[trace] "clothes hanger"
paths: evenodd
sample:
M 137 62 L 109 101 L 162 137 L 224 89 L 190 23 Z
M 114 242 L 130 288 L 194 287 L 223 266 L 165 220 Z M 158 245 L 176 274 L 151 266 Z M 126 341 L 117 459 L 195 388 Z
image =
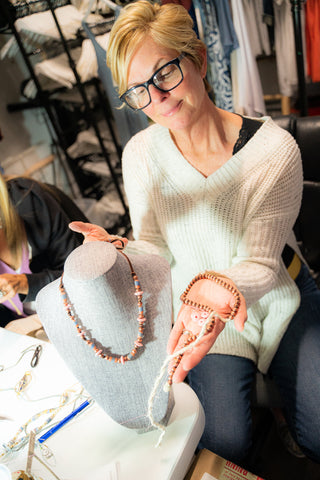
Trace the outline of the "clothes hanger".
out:
M 107 5 L 110 9 L 116 13 L 121 9 L 121 7 L 117 5 L 111 0 L 89 0 L 88 6 L 83 18 L 83 22 L 85 22 L 91 13 L 94 2 L 97 2 L 97 6 L 99 2 L 100 1 Z
M 115 12 L 120 11 L 118 10 L 122 8 L 123 7 L 121 7 L 113 2 L 112 0 L 99 0 L 106 4 L 109 8 Z

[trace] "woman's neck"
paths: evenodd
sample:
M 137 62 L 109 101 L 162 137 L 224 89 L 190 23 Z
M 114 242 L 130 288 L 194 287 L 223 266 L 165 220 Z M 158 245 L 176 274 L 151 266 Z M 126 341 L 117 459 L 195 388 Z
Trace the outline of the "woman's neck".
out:
M 231 158 L 234 145 L 238 138 L 242 123 L 242 118 L 232 113 L 219 109 L 212 104 L 212 108 L 208 108 L 197 122 L 188 129 L 179 130 L 170 133 L 177 147 L 186 160 L 195 168 L 206 177 L 212 174 Z

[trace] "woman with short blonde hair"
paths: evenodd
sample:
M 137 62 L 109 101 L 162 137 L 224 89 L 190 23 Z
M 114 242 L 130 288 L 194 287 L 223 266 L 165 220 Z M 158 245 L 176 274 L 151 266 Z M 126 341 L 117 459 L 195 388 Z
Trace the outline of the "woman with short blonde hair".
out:
M 134 54 L 138 46 L 145 40 L 148 35 L 158 44 L 169 49 L 175 50 L 179 54 L 183 53 L 187 55 L 200 70 L 201 66 L 201 57 L 200 52 L 206 49 L 205 45 L 197 36 L 195 32 L 192 28 L 193 22 L 187 11 L 178 5 L 170 3 L 161 6 L 156 3 L 151 3 L 147 0 L 143 0 L 138 2 L 130 4 L 123 8 L 110 34 L 107 53 L 107 63 L 111 71 L 114 80 L 118 87 L 120 96 L 127 90 L 127 77 L 129 65 Z M 206 81 L 206 90 L 210 89 L 209 85 Z
M 182 381 L 188 374 L 188 381 L 198 396 L 205 411 L 206 425 L 199 447 L 208 449 L 241 466 L 245 464 L 252 442 L 251 394 L 257 369 L 274 378 L 282 395 L 287 422 L 294 438 L 306 455 L 320 464 L 320 371 L 316 367 L 320 358 L 320 294 L 307 266 L 303 262 L 293 229 L 300 208 L 303 182 L 301 155 L 295 139 L 269 117 L 251 118 L 218 108 L 211 99 L 204 85 L 207 64 L 206 50 L 193 31 L 192 21 L 184 7 L 176 4 L 159 5 L 140 0 L 125 7 L 116 21 L 110 35 L 108 61 L 122 101 L 134 110 L 141 110 L 154 122 L 129 140 L 123 151 L 122 168 L 125 190 L 128 201 L 134 240 L 127 243 L 126 250 L 156 253 L 167 258 L 171 265 L 172 295 L 175 323 L 168 341 L 168 352 L 173 353 L 198 337 L 191 350 L 184 353 L 173 366 L 173 382 Z M 97 227 L 77 224 L 75 229 L 84 233 L 86 240 L 103 239 L 110 240 L 110 236 Z M 212 330 L 200 337 L 200 332 L 210 304 L 216 314 Z M 212 271 L 229 287 L 221 293 L 209 277 Z M 293 274 L 290 268 L 291 259 L 295 259 L 300 268 Z M 289 258 L 282 253 L 289 248 Z M 231 294 L 237 292 L 237 301 Z

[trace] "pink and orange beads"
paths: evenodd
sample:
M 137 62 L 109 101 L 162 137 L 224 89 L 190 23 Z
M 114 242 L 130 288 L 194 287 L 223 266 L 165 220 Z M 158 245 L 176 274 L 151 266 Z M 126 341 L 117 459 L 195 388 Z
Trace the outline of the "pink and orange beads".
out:
M 59 288 L 63 301 L 64 307 L 69 317 L 74 323 L 77 329 L 79 336 L 92 348 L 95 353 L 95 355 L 101 358 L 115 363 L 124 364 L 134 358 L 139 348 L 143 347 L 143 341 L 146 319 L 144 315 L 142 300 L 143 291 L 141 289 L 140 283 L 138 278 L 128 257 L 121 251 L 118 252 L 125 257 L 130 267 L 135 289 L 135 296 L 137 297 L 138 313 L 138 333 L 132 349 L 130 353 L 123 355 L 116 355 L 118 354 L 109 355 L 105 354 L 101 348 L 100 350 L 88 336 L 86 331 L 79 323 L 72 312 L 72 308 L 71 306 L 63 284 L 63 274 L 61 277 Z

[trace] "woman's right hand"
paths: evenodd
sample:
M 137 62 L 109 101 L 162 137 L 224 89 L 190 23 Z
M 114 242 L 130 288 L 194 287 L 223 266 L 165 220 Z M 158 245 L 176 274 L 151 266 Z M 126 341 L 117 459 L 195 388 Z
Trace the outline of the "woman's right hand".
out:
M 69 228 L 73 231 L 83 234 L 84 238 L 84 243 L 88 242 L 97 241 L 112 242 L 115 246 L 119 248 L 124 248 L 127 244 L 129 240 L 124 237 L 120 237 L 116 235 L 109 235 L 107 231 L 102 227 L 94 224 L 78 221 L 74 221 L 69 224 Z
M 196 366 L 209 351 L 224 328 L 226 322 L 233 311 L 236 312 L 233 319 L 235 328 L 240 332 L 244 329 L 245 323 L 247 319 L 247 311 L 245 299 L 232 280 L 221 275 L 222 283 L 218 283 L 207 278 L 196 281 L 188 291 L 187 297 L 194 302 L 195 306 L 185 303 L 183 303 L 178 314 L 177 319 L 169 336 L 168 345 L 168 354 L 171 355 L 185 346 L 185 342 L 190 334 L 197 336 L 200 334 L 203 325 L 208 316 L 202 306 L 206 305 L 215 311 L 217 315 L 213 317 L 214 321 L 213 329 L 205 334 L 195 346 L 184 353 L 180 362 L 173 376 L 173 382 L 178 383 L 184 380 L 190 370 Z M 174 362 L 172 362 L 169 369 L 171 368 Z M 218 273 L 214 276 L 219 277 Z

